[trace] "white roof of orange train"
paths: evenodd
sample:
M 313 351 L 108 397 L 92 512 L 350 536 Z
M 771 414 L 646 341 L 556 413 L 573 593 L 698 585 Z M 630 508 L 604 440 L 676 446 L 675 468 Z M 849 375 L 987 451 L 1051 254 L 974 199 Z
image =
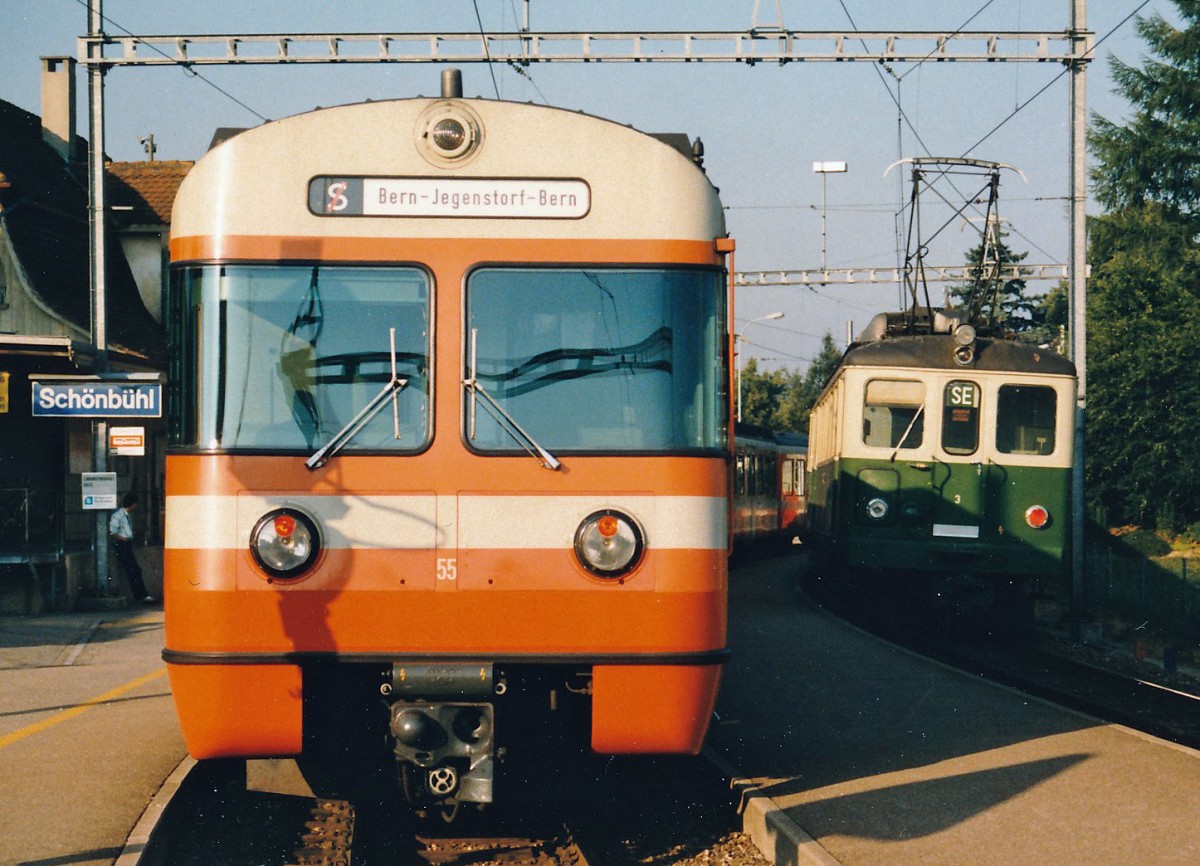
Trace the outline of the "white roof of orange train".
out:
M 579 112 L 494 100 L 416 98 L 353 104 L 296 115 L 241 132 L 210 150 L 189 173 L 176 198 L 172 224 L 174 238 L 227 235 L 494 238 L 522 237 L 693 240 L 709 241 L 727 234 L 716 188 L 693 161 L 669 144 L 629 127 Z M 582 178 L 590 188 L 590 210 L 580 219 L 368 217 L 333 218 L 311 214 L 307 202 L 308 181 L 317 176 L 529 178 Z M 436 165 L 421 152 L 416 131 L 427 111 L 437 104 L 458 104 L 477 115 L 481 129 L 478 150 L 460 166 Z

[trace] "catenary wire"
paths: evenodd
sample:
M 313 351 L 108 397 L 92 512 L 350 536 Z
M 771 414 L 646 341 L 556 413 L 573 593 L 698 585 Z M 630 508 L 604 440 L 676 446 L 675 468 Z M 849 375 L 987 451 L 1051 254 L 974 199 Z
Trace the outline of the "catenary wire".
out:
M 268 122 L 270 118 L 266 117 L 226 90 L 197 71 L 187 62 L 174 59 L 157 47 L 146 42 L 138 35 L 129 30 L 108 16 L 102 14 L 101 19 L 111 25 L 146 48 L 170 60 L 174 60 L 188 75 L 198 79 L 225 97 L 264 122 Z M 88 0 L 74 0 L 79 5 L 89 9 Z

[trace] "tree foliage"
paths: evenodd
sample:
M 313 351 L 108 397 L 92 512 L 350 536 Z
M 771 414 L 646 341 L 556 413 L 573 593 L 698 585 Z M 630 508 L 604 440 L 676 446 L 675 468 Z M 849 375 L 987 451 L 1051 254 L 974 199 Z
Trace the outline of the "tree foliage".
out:
M 1158 15 L 1138 20 L 1137 30 L 1151 51 L 1140 69 L 1112 60 L 1112 72 L 1118 90 L 1134 108 L 1123 126 L 1094 115 L 1088 141 L 1096 160 L 1092 172 L 1095 194 L 1109 212 L 1090 221 L 1088 322 L 1087 479 L 1090 503 L 1111 523 L 1128 522 L 1174 529 L 1200 519 L 1200 499 L 1194 494 L 1200 468 L 1200 250 L 1197 238 L 1200 227 L 1200 1 L 1173 0 L 1183 27 L 1176 28 Z
M 821 349 L 805 372 L 779 370 L 768 372 L 760 372 L 755 358 L 747 361 L 741 373 L 742 393 L 742 421 L 778 431 L 808 433 L 808 415 L 842 355 L 828 332 L 823 339 Z
M 1174 529 L 1200 518 L 1195 487 L 1200 476 L 1200 300 L 1200 254 L 1191 220 L 1182 220 L 1161 204 L 1146 202 L 1094 220 L 1091 239 L 1092 279 L 1089 286 L 1088 321 L 1087 473 L 1090 498 L 1111 521 Z
M 1045 311 L 1040 297 L 1029 295 L 1027 281 L 1021 276 L 1011 279 L 1003 280 L 992 296 L 987 297 L 983 304 L 983 313 L 993 318 L 1000 331 L 1011 334 L 1024 335 L 1037 331 L 1045 326 Z M 1028 252 L 1017 253 L 1011 249 L 1005 241 L 1008 233 L 1001 230 L 995 243 L 1001 267 L 1018 265 L 1028 256 Z M 968 307 L 976 290 L 972 282 L 952 285 L 948 293 L 951 303 L 955 306 L 964 308 Z M 981 238 L 980 242 L 967 253 L 966 265 L 970 268 L 982 268 L 986 242 Z
M 1092 172 L 1096 197 L 1110 212 L 1155 201 L 1180 214 L 1196 214 L 1200 203 L 1200 57 L 1200 3 L 1195 0 L 1173 0 L 1184 26 L 1177 29 L 1159 15 L 1137 19 L 1136 28 L 1152 52 L 1140 69 L 1114 58 L 1110 59 L 1110 71 L 1118 91 L 1134 106 L 1134 113 L 1123 126 L 1093 114 L 1089 143 L 1097 162 Z

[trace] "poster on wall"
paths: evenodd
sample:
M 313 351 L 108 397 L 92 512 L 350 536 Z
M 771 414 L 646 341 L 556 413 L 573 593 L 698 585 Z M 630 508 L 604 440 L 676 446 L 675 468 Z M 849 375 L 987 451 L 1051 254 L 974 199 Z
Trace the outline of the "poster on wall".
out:
M 82 510 L 112 510 L 117 508 L 117 477 L 115 472 L 84 472 L 82 476 Z

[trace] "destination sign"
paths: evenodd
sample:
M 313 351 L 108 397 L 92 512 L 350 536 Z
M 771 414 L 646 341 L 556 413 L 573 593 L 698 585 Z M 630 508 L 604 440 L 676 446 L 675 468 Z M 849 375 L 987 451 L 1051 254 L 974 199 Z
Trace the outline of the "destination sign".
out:
M 591 207 L 590 188 L 584 180 L 544 178 L 516 179 L 401 177 L 385 178 L 323 176 L 314 178 L 309 182 L 308 205 L 311 213 L 322 216 L 374 216 L 440 218 L 489 218 L 578 219 L 587 215 Z
M 51 382 L 34 380 L 32 384 L 32 415 L 38 417 L 162 417 L 161 387 L 159 383 L 140 383 L 93 381 Z

